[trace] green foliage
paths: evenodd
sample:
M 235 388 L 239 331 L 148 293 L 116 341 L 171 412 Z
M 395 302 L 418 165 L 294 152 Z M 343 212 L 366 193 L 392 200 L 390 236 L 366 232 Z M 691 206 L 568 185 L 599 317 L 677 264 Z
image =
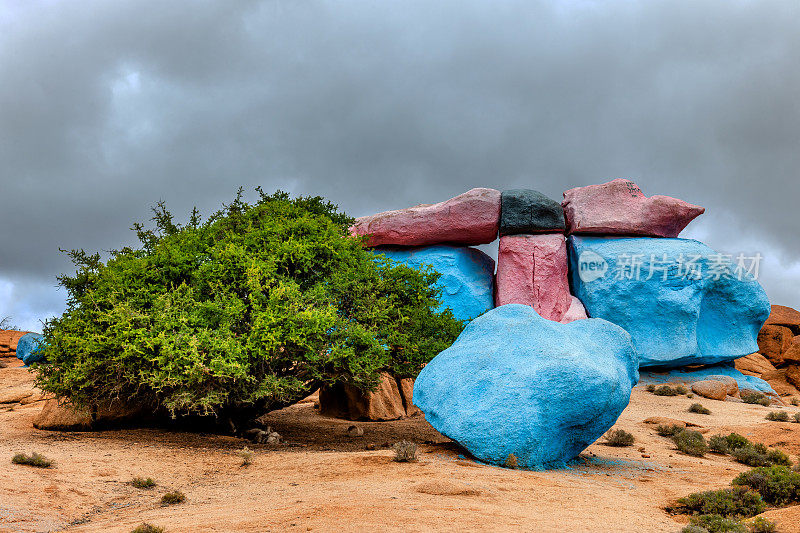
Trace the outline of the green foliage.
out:
M 394 444 L 393 449 L 395 453 L 394 461 L 399 462 L 415 462 L 417 459 L 417 446 L 415 443 L 408 441 L 401 441 Z
M 674 435 L 672 439 L 678 450 L 688 455 L 699 457 L 703 457 L 708 450 L 708 446 L 702 434 L 696 431 L 685 429 L 684 430 Z
M 719 515 L 700 515 L 702 516 L 692 517 L 690 524 L 693 526 L 703 528 L 709 533 L 748 533 L 747 527 L 735 519 L 723 517 Z
M 696 525 L 692 525 L 690 524 L 681 529 L 680 533 L 709 533 L 708 530 L 703 527 Z
M 25 465 L 40 468 L 49 468 L 54 463 L 42 455 L 35 452 L 30 455 L 21 453 L 17 454 L 12 457 L 12 463 L 20 465 Z
M 687 388 L 682 385 L 679 385 L 674 388 L 675 392 L 679 395 L 685 395 L 689 392 Z
M 180 491 L 173 491 L 164 494 L 161 499 L 162 505 L 171 505 L 178 504 L 184 502 L 186 498 L 184 494 Z
M 662 424 L 656 426 L 656 431 L 658 435 L 665 437 L 671 437 L 678 434 L 686 428 L 681 425 L 676 424 L 668 425 L 660 425 Z
M 262 411 L 292 404 L 323 384 L 348 383 L 365 390 L 376 386 L 380 370 L 402 377 L 414 377 L 424 364 L 453 342 L 464 326 L 448 311 L 436 312 L 441 292 L 433 287 L 440 274 L 430 270 L 416 270 L 377 256 L 360 246 L 363 239 L 350 237 L 347 229 L 352 220 L 318 197 L 292 199 L 285 193 L 263 194 L 253 206 L 243 201 L 241 190 L 234 201 L 202 223 L 195 209 L 187 226 L 178 225 L 162 203 L 154 210 L 155 231 L 133 225 L 142 246 L 113 251 L 107 263 L 81 250 L 68 253 L 78 269 L 73 276 L 63 275 L 58 280 L 68 293 L 67 311 L 45 325 L 43 354 L 50 363 L 37 365 L 37 386 L 80 407 L 91 407 L 118 398 L 135 405 L 166 409 L 174 415 L 195 414 L 233 417 L 246 411 Z
M 148 523 L 143 523 L 130 532 L 132 533 L 163 533 L 164 529 L 160 527 L 155 526 Z
M 710 451 L 721 454 L 728 454 L 730 450 L 727 438 L 721 435 L 714 435 L 708 439 L 708 443 Z
M 751 467 L 766 467 L 775 465 L 784 466 L 791 466 L 791 461 L 787 455 L 780 450 L 768 448 L 763 443 L 748 443 L 747 445 L 731 450 L 730 453 L 736 461 Z
M 609 431 L 605 436 L 606 440 L 605 444 L 609 446 L 622 447 L 632 446 L 635 441 L 634 436 L 630 433 L 621 429 Z
M 667 385 L 662 385 L 654 389 L 653 394 L 660 396 L 676 396 L 680 394 L 677 389 L 674 388 Z
M 750 521 L 747 525 L 750 533 L 776 533 L 777 531 L 776 523 L 762 517 L 757 517 Z
M 747 472 L 742 473 L 733 480 L 733 485 L 747 487 L 759 493 L 766 502 L 775 505 L 783 505 L 800 501 L 800 473 L 793 471 L 786 466 L 772 466 L 755 468 Z
M 131 481 L 131 485 L 136 488 L 143 489 L 150 489 L 155 487 L 156 483 L 153 479 L 149 477 L 145 478 L 140 477 L 136 477 Z
M 749 440 L 745 437 L 739 434 L 731 432 L 728 436 L 725 437 L 730 450 L 734 450 L 751 444 Z
M 704 407 L 699 403 L 694 403 L 689 407 L 689 412 L 691 412 L 701 414 L 708 415 L 711 413 L 709 409 Z
M 742 391 L 740 396 L 744 403 L 753 404 L 759 404 L 765 406 L 769 406 L 772 402 L 762 393 L 751 391 Z
M 789 416 L 787 412 L 783 411 L 772 411 L 765 416 L 766 420 L 773 421 L 787 422 L 789 420 Z
M 725 489 L 695 493 L 679 499 L 678 502 L 685 513 L 704 515 L 720 515 L 726 517 L 751 517 L 763 512 L 766 506 L 760 494 L 742 486 L 738 486 L 731 489 Z

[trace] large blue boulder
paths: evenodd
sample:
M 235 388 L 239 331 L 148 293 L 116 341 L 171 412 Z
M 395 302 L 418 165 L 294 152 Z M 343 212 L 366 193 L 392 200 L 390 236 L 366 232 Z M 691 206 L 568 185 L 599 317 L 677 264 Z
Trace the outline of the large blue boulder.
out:
M 494 260 L 476 248 L 442 245 L 421 247 L 377 247 L 373 251 L 395 261 L 403 263 L 416 268 L 428 266 L 442 274 L 437 284 L 442 290 L 442 304 L 441 309 L 450 308 L 457 319 L 470 320 L 493 308 L 494 290 Z
M 43 336 L 37 333 L 27 333 L 19 339 L 16 350 L 17 358 L 21 359 L 26 366 L 36 362 L 43 362 L 44 358 L 37 352 L 37 348 L 40 346 Z
M 511 304 L 498 307 L 473 320 L 464 330 L 452 346 L 439 354 L 422 370 L 414 384 L 413 401 L 424 413 L 428 422 L 440 432 L 458 442 L 480 461 L 502 465 L 512 453 L 522 468 L 533 469 L 555 468 L 563 466 L 610 429 L 629 402 L 632 388 L 638 381 L 638 360 L 629 335 L 621 328 L 603 320 L 589 319 L 562 324 L 541 318 L 530 306 Z
M 572 292 L 583 302 L 589 316 L 608 320 L 622 327 L 630 333 L 642 367 L 678 367 L 693 364 L 712 364 L 733 360 L 758 351 L 757 336 L 770 312 L 770 304 L 762 287 L 747 270 L 755 263 L 742 257 L 743 268 L 739 268 L 737 257 L 723 256 L 698 241 L 673 238 L 635 238 L 570 236 L 568 244 Z

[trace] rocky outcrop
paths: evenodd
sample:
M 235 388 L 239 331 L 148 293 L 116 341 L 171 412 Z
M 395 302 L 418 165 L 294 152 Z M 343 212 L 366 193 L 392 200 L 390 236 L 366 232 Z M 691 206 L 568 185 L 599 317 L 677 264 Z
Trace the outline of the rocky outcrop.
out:
M 501 236 L 505 235 L 551 233 L 563 233 L 565 229 L 565 222 L 563 209 L 559 203 L 536 191 L 527 189 L 503 190 L 501 197 L 501 212 L 499 232 Z
M 562 234 L 547 234 L 543 235 L 517 235 L 500 237 L 495 300 L 496 307 L 512 303 L 532 306 L 538 314 L 549 320 L 561 321 L 573 303 L 569 288 L 566 243 Z
M 375 253 L 415 268 L 430 267 L 442 274 L 436 285 L 442 289 L 441 297 L 443 302 L 439 310 L 450 308 L 457 319 L 468 320 L 480 315 L 493 307 L 494 289 L 494 260 L 479 250 L 473 248 L 440 245 L 436 246 L 413 248 L 383 247 L 374 249 Z
M 796 336 L 791 339 L 788 349 L 782 354 L 782 358 L 785 363 L 795 365 L 800 365 L 800 336 Z
M 27 331 L 5 330 L 0 330 L 0 357 L 11 357 L 16 356 L 16 350 L 19 339 L 28 333 Z
M 681 239 L 595 237 L 570 236 L 569 243 L 571 285 L 590 317 L 606 319 L 622 327 L 631 334 L 642 367 L 653 366 L 676 367 L 693 364 L 711 364 L 733 360 L 758 351 L 757 336 L 769 313 L 769 300 L 758 282 L 745 276 L 739 279 L 733 274 L 716 276 L 718 253 L 699 242 Z M 693 267 L 679 261 L 694 257 Z
M 354 386 L 340 383 L 332 386 L 325 386 L 320 391 L 320 412 L 324 415 L 351 420 L 361 420 L 380 421 L 393 420 L 418 415 L 420 411 L 412 404 L 414 381 L 409 379 L 398 379 L 385 372 L 381 374 L 380 381 L 374 391 L 362 391 Z
M 682 383 L 689 385 L 699 381 L 719 380 L 723 376 L 735 380 L 738 391 L 747 390 L 754 390 L 776 396 L 776 392 L 767 381 L 756 376 L 748 375 L 741 372 L 730 362 L 713 365 L 675 368 L 664 371 L 660 369 L 641 369 L 640 374 L 640 384 Z M 732 391 L 733 389 L 729 382 L 725 379 L 727 390 Z
M 765 374 L 777 371 L 776 367 L 765 357 L 759 353 L 754 353 L 735 360 L 735 368 L 746 375 L 761 377 Z
M 607 183 L 571 189 L 565 192 L 562 204 L 565 213 L 568 233 L 575 234 L 632 235 L 662 237 L 677 237 L 684 228 L 695 218 L 704 212 L 704 208 L 667 196 L 646 197 L 634 182 L 623 179 L 616 179 Z
M 770 360 L 774 364 L 779 365 L 783 363 L 783 354 L 788 350 L 791 345 L 793 337 L 793 333 L 788 327 L 776 325 L 765 325 L 760 331 L 757 338 L 759 352 Z
M 800 335 L 800 312 L 790 307 L 778 305 L 771 305 L 771 312 L 764 325 L 774 325 L 787 327 L 792 330 L 794 335 Z
M 455 440 L 480 460 L 502 466 L 512 453 L 521 468 L 538 469 L 564 465 L 611 428 L 629 401 L 632 386 L 638 381 L 637 358 L 628 333 L 605 320 L 580 320 L 566 325 L 544 319 L 528 306 L 512 304 L 499 307 L 472 321 L 452 346 L 435 357 L 420 373 L 414 386 L 414 403 L 422 409 L 428 422 L 441 433 Z
M 385 212 L 356 219 L 355 224 L 349 229 L 353 235 L 368 235 L 366 246 L 392 245 L 419 246 L 448 243 L 453 244 L 473 245 L 490 243 L 496 239 L 499 227 L 501 194 L 499 190 L 484 188 L 476 188 L 443 202 L 435 204 L 425 204 L 399 210 Z

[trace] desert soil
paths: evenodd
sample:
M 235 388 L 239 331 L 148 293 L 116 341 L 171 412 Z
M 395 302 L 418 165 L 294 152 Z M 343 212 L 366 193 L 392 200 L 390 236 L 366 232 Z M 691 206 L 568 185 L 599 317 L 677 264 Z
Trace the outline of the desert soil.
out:
M 652 417 L 668 417 L 698 425 L 707 434 L 735 431 L 795 456 L 800 453 L 800 424 L 765 421 L 765 414 L 774 408 L 701 399 L 712 415 L 693 414 L 686 409 L 699 398 L 653 396 L 637 385 L 629 405 L 615 426 L 635 434 L 635 446 L 615 449 L 596 442 L 568 469 L 543 472 L 512 470 L 484 465 L 466 457 L 464 451 L 431 428 L 423 418 L 377 423 L 356 423 L 364 429 L 363 437 L 348 437 L 349 421 L 320 417 L 311 400 L 268 415 L 265 419 L 286 441 L 277 445 L 256 445 L 231 436 L 148 428 L 134 428 L 96 432 L 55 432 L 33 429 L 32 421 L 42 407 L 41 395 L 33 388 L 31 374 L 14 360 L 7 360 L 11 365 L 0 372 L 0 531 L 129 532 L 144 521 L 164 528 L 167 532 L 402 531 L 678 532 L 687 518 L 668 514 L 663 508 L 688 493 L 728 486 L 733 477 L 747 468 L 728 457 L 711 454 L 702 459 L 683 455 L 643 420 Z M 781 532 L 800 532 L 800 506 L 767 511 L 764 515 L 776 521 Z M 420 444 L 417 463 L 395 463 L 389 444 L 406 439 Z M 49 470 L 11 464 L 12 454 L 38 452 L 56 462 Z M 166 507 L 159 504 L 162 493 L 178 489 L 186 495 L 185 503 Z M 158 484 L 154 489 L 140 490 L 128 484 L 135 476 L 152 477 Z M 248 445 L 255 453 L 252 465 L 243 467 L 237 452 Z M 793 414 L 799 410 L 790 406 L 782 408 Z

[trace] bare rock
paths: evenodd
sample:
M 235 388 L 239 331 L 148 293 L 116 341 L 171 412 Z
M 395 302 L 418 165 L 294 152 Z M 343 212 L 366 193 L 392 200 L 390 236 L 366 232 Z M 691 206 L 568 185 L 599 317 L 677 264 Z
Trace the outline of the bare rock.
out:
M 353 437 L 363 437 L 364 433 L 364 431 L 362 427 L 356 425 L 352 425 L 348 427 L 347 432 L 348 436 Z
M 784 353 L 789 349 L 792 344 L 793 336 L 792 330 L 787 327 L 778 325 L 764 325 L 761 329 L 758 335 L 757 340 L 759 348 L 759 352 L 775 365 L 779 365 L 783 363 L 784 359 Z
M 785 371 L 785 377 L 788 382 L 796 387 L 800 387 L 800 366 L 796 365 L 789 365 Z
M 796 336 L 792 338 L 789 348 L 781 355 L 786 363 L 795 364 L 795 365 L 800 364 L 800 336 Z
M 692 391 L 700 396 L 710 399 L 717 400 L 725 400 L 728 388 L 727 388 L 726 384 L 720 381 L 710 380 L 700 380 L 702 381 L 697 381 L 692 384 Z
M 44 404 L 42 410 L 34 419 L 33 424 L 35 428 L 43 430 L 78 431 L 87 431 L 100 427 L 117 425 L 137 419 L 149 418 L 153 413 L 148 413 L 141 407 L 125 405 L 121 402 L 114 402 L 108 405 L 96 407 L 92 410 L 80 410 L 67 403 L 61 405 L 56 399 L 48 399 Z
M 778 305 L 771 305 L 771 313 L 764 325 L 772 325 L 785 326 L 792 330 L 794 335 L 800 335 L 800 312 L 790 307 Z
M 728 396 L 737 396 L 739 392 L 738 382 L 733 378 L 729 376 L 723 375 L 710 375 L 705 379 L 708 380 L 719 381 L 725 384 L 726 388 L 726 392 Z
M 413 404 L 413 394 L 414 378 L 404 378 L 398 380 L 399 389 L 400 391 L 407 417 L 421 416 L 422 412 L 421 410 Z
M 760 353 L 754 353 L 735 360 L 735 368 L 744 374 L 757 377 L 761 377 L 764 379 L 762 375 L 767 373 L 776 371 L 775 366 L 765 357 Z
M 373 420 L 378 421 L 399 419 L 407 416 L 405 407 L 397 379 L 387 373 L 381 373 L 381 379 L 376 389 L 371 392 L 363 392 L 350 384 L 339 384 L 323 387 L 320 392 L 320 412 L 324 415 L 353 420 Z

